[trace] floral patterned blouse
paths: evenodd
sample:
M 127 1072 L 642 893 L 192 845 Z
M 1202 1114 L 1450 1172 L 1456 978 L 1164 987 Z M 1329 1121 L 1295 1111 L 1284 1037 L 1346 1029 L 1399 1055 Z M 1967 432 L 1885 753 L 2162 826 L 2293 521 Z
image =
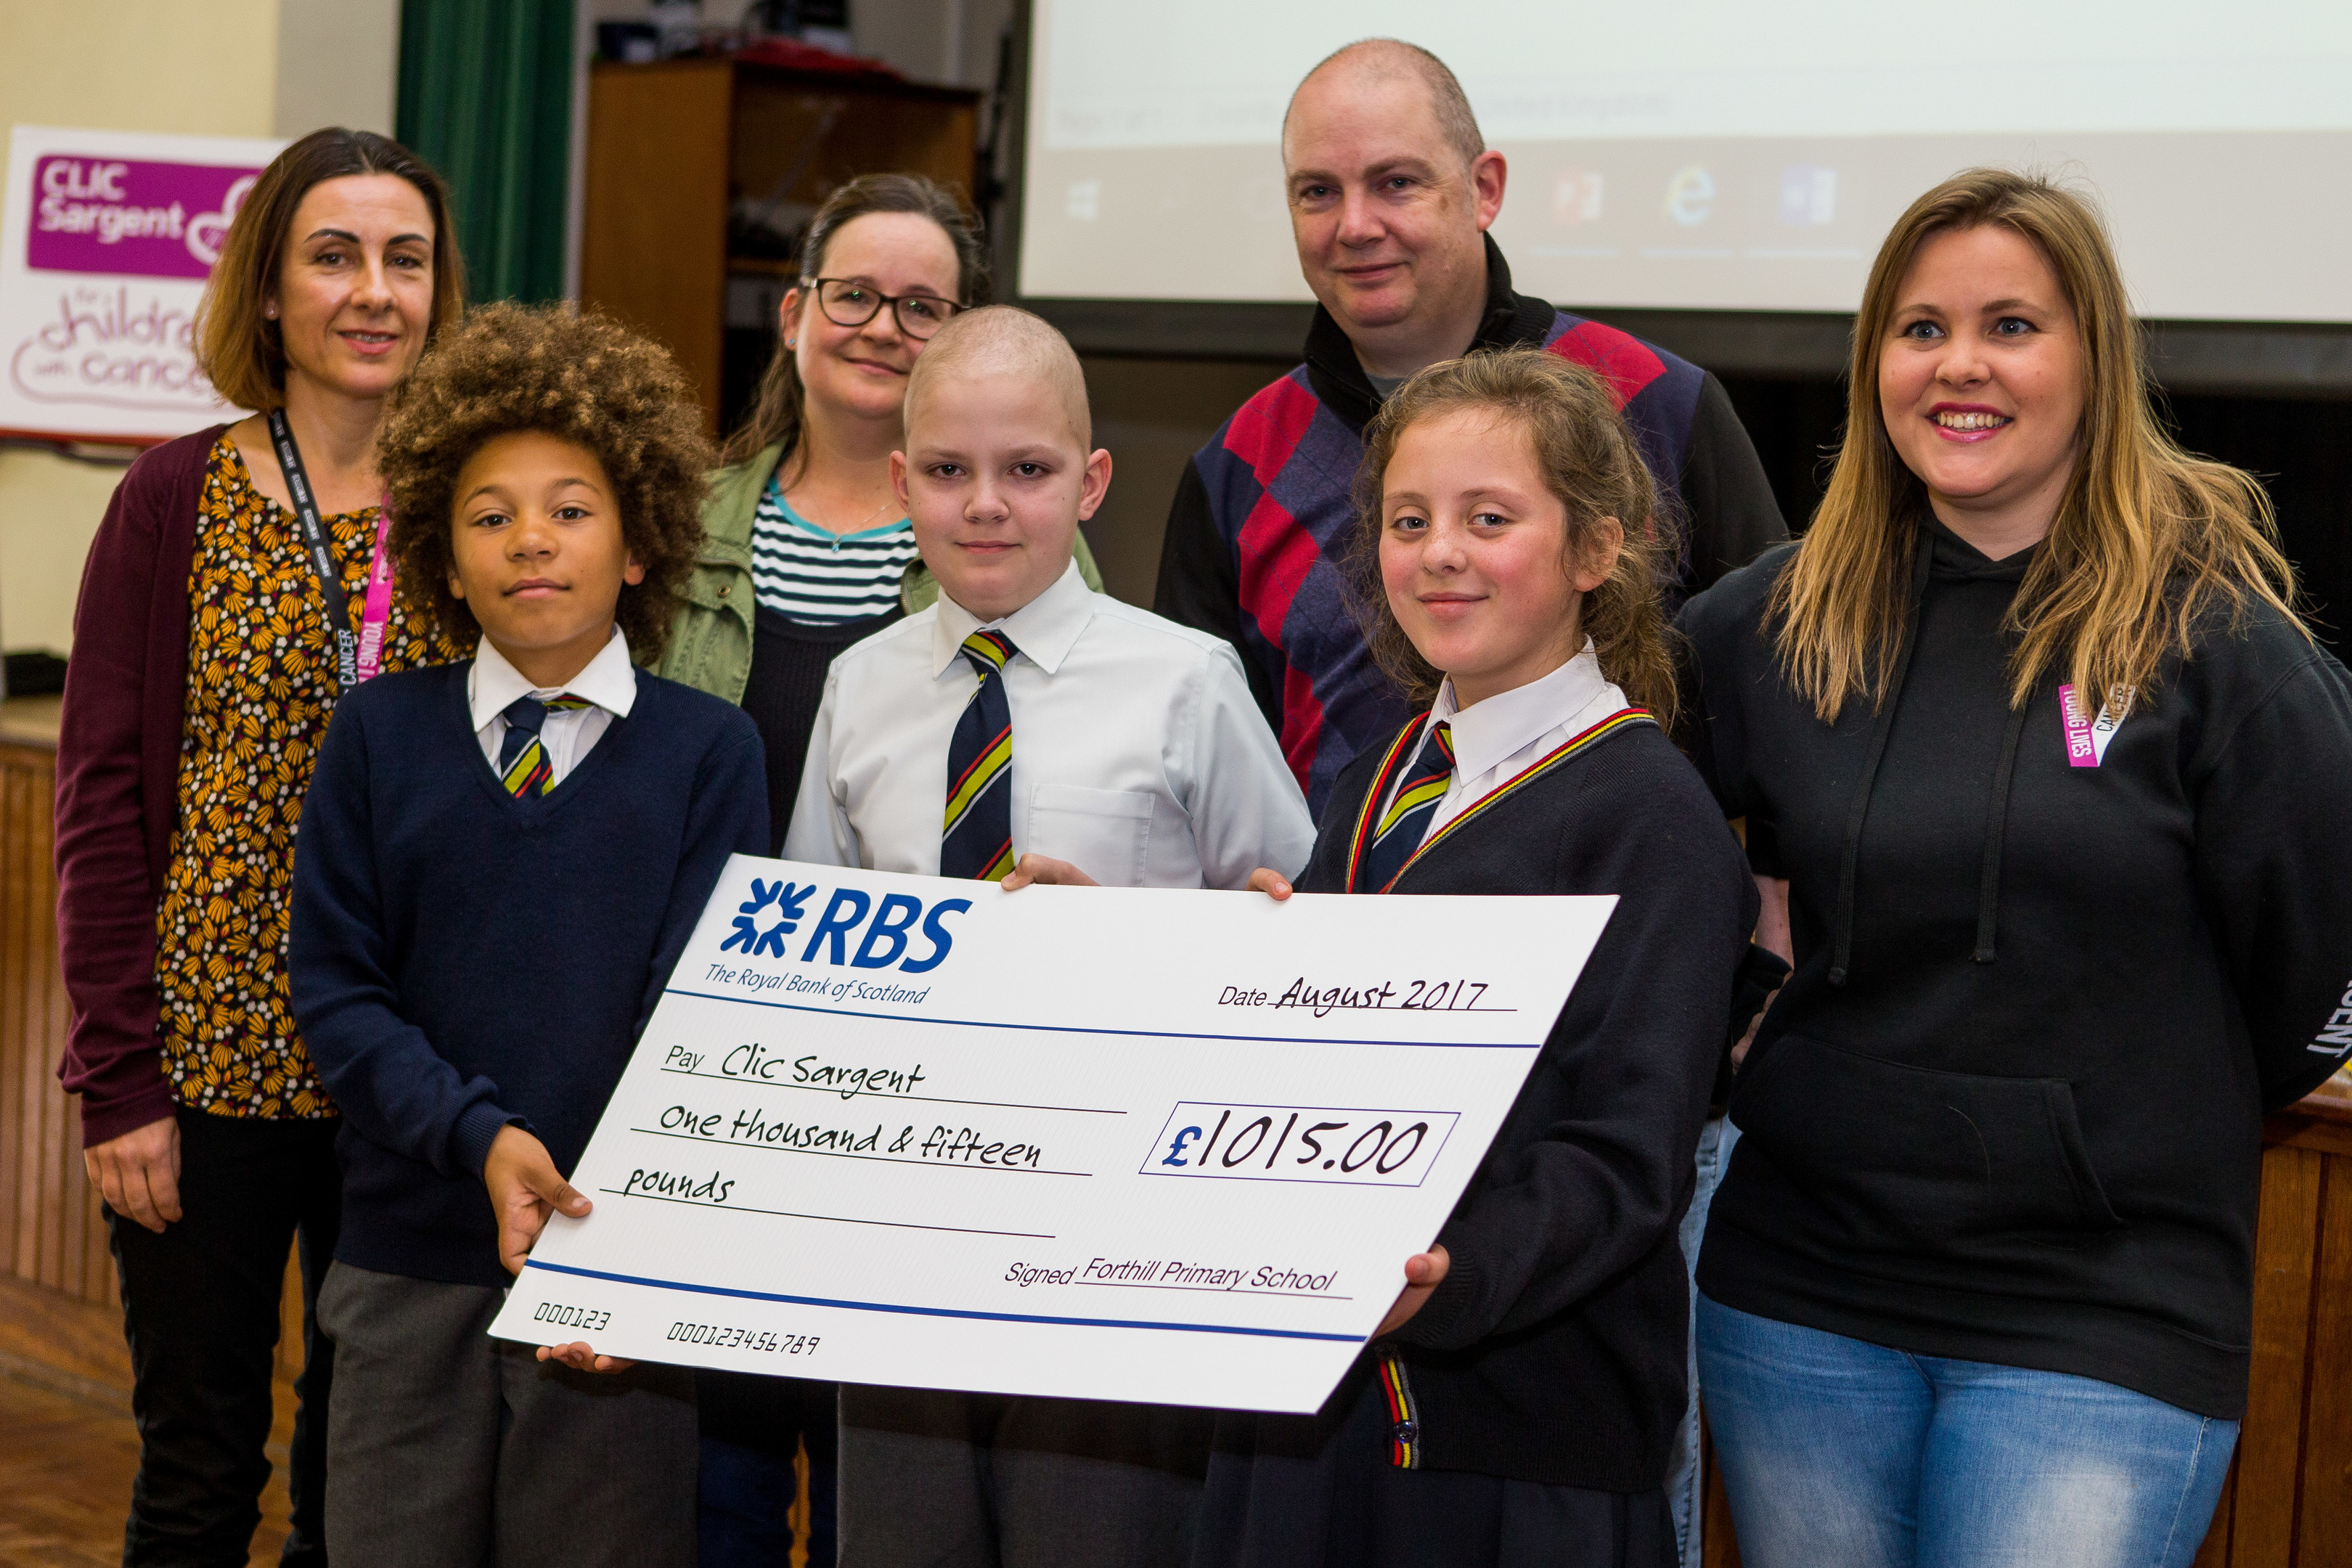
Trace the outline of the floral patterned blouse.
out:
M 157 959 L 163 1071 L 181 1104 L 219 1115 L 318 1119 L 336 1113 L 299 1040 L 289 1006 L 286 963 L 296 831 L 315 759 L 340 688 L 331 635 L 295 520 L 255 489 L 236 443 L 225 432 L 210 453 L 200 503 L 191 576 L 187 695 L 177 784 L 178 810 L 159 914 Z M 432 633 L 428 615 L 396 595 L 383 646 L 384 672 L 454 658 L 458 651 Z M 361 616 L 378 513 L 373 507 L 327 519 L 355 627 Z

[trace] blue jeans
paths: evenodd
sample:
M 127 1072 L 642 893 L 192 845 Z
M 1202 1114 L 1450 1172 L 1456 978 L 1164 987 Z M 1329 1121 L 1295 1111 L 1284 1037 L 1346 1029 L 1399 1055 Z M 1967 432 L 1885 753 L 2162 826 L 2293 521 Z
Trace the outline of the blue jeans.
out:
M 1701 1568 L 1704 1477 L 1700 1464 L 1700 1390 L 1696 1336 L 1696 1291 L 1695 1275 L 1712 1198 L 1741 1133 L 1727 1116 L 1714 1115 L 1705 1123 L 1696 1152 L 1695 1191 L 1679 1232 L 1679 1244 L 1693 1279 L 1688 1363 L 1688 1404 L 1675 1443 L 1665 1488 L 1675 1528 L 1681 1568 Z
M 1738 1311 L 1701 1297 L 1698 1351 L 1712 1430 L 1745 1563 L 1758 1568 L 2187 1568 L 2206 1534 L 2237 1439 L 2238 1423 L 2204 1417 L 2117 1386 L 2081 1376 L 1914 1354 Z

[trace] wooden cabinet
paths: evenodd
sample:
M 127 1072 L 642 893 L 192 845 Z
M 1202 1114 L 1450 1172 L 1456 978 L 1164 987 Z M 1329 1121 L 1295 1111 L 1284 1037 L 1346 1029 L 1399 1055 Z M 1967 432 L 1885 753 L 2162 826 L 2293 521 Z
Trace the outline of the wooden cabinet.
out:
M 835 76 L 713 58 L 592 68 L 584 178 L 580 287 L 582 303 L 603 309 L 668 345 L 693 384 L 714 433 L 726 403 L 722 388 L 744 385 L 758 371 L 768 339 L 756 329 L 738 330 L 733 367 L 729 364 L 728 300 L 730 279 L 778 280 L 792 272 L 778 245 L 749 242 L 742 219 L 746 209 L 782 215 L 814 207 L 840 184 L 862 174 L 897 171 L 920 174 L 969 192 L 974 181 L 980 92 L 872 77 Z

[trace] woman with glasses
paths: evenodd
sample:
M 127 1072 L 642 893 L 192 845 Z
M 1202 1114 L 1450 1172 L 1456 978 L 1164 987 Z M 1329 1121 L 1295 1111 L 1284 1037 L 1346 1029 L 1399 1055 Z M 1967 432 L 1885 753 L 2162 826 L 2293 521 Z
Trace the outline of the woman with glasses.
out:
M 888 457 L 903 441 L 902 405 L 909 371 L 932 334 L 959 310 L 984 301 L 988 282 L 979 226 L 955 195 L 919 174 L 866 175 L 837 189 L 814 214 L 803 240 L 800 279 L 781 301 L 781 336 L 749 417 L 729 440 L 705 512 L 706 545 L 658 673 L 737 702 L 755 720 L 766 744 L 772 826 L 778 845 L 791 818 L 813 723 L 833 656 L 905 615 L 927 606 L 937 593 L 892 491 Z M 1076 557 L 1091 588 L 1101 584 L 1082 539 Z
M 919 174 L 863 176 L 837 189 L 814 214 L 803 242 L 801 279 L 782 300 L 779 342 L 749 417 L 729 440 L 705 509 L 703 548 L 657 672 L 741 705 L 765 742 L 771 820 L 778 848 L 790 820 L 817 708 L 833 657 L 937 596 L 889 479 L 889 455 L 904 442 L 903 404 L 908 374 L 931 335 L 958 311 L 984 300 L 988 282 L 979 226 L 953 194 Z M 697 1380 L 702 1413 L 701 1560 L 706 1568 L 783 1567 L 792 1541 L 785 1517 L 794 1494 L 793 1454 L 804 1442 L 810 1465 L 809 1568 L 834 1563 L 835 1384 L 705 1371 Z M 1090 587 L 1101 586 L 1082 539 L 1076 558 Z

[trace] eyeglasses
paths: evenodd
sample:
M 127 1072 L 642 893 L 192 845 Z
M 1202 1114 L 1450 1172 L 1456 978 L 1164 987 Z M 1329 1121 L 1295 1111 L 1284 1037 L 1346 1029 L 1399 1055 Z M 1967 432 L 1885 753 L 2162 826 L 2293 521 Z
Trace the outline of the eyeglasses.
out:
M 814 289 L 824 314 L 833 322 L 843 327 L 861 327 L 873 320 L 885 304 L 892 308 L 897 326 L 905 336 L 918 340 L 929 339 L 950 319 L 965 307 L 957 302 L 925 294 L 890 297 L 866 285 L 850 280 L 803 277 L 799 280 L 802 287 Z

